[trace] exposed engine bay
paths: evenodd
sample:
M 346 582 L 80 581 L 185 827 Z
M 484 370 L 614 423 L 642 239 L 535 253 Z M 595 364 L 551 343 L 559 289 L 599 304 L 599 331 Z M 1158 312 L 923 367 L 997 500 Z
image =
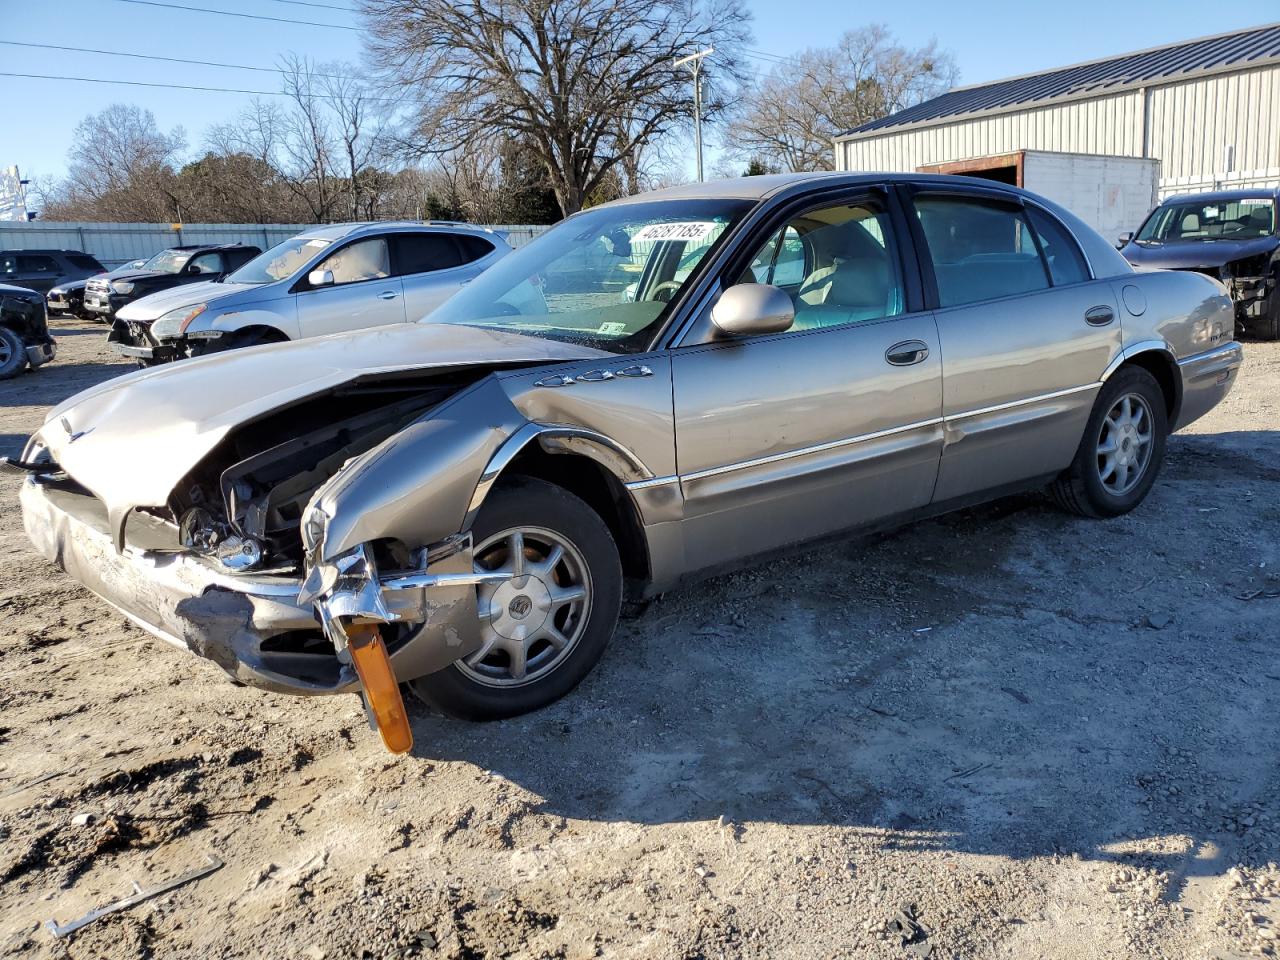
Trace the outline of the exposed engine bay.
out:
M 176 486 L 169 505 L 182 548 L 210 557 L 230 573 L 253 569 L 295 573 L 303 569 L 303 553 L 300 525 L 305 508 L 316 490 L 353 458 L 382 442 L 464 387 L 488 374 L 489 370 L 470 368 L 461 371 L 359 380 L 273 412 L 234 431 Z

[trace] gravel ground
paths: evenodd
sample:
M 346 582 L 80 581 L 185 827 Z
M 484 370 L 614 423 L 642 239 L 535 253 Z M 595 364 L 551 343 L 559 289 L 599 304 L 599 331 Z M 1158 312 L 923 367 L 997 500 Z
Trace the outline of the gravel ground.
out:
M 442 720 L 413 705 L 415 754 L 398 760 L 383 752 L 354 698 L 300 700 L 229 685 L 215 667 L 149 639 L 32 552 L 21 530 L 14 477 L 0 478 L 0 922 L 0 955 L 118 959 L 138 957 L 761 958 L 1230 958 L 1270 953 L 1280 927 L 1279 709 L 1280 685 L 1280 344 L 1247 344 L 1247 364 L 1229 401 L 1171 441 L 1166 469 L 1145 506 L 1110 523 L 1065 517 L 1037 496 L 1009 499 L 866 542 L 836 545 L 665 597 L 623 627 L 599 668 L 572 696 L 533 716 L 480 726 Z M 61 355 L 55 365 L 0 386 L 0 453 L 14 453 L 50 403 L 123 370 L 106 349 L 103 327 L 57 321 Z M 226 863 L 213 875 L 56 941 L 42 928 L 199 866 L 211 852 Z

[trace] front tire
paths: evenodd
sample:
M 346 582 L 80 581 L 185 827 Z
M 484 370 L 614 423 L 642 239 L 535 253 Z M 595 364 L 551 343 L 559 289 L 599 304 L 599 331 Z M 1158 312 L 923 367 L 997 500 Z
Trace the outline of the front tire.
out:
M 5 327 L 0 327 L 0 380 L 10 379 L 21 373 L 27 367 L 27 357 L 24 342 L 16 333 Z
M 446 715 L 469 720 L 490 720 L 514 716 L 544 707 L 570 692 L 598 662 L 616 627 L 622 596 L 622 573 L 617 547 L 606 524 L 586 503 L 564 489 L 541 480 L 523 478 L 494 490 L 472 528 L 476 569 L 511 571 L 507 582 L 479 588 L 478 604 L 484 645 L 477 652 L 433 674 L 409 682 L 409 686 L 422 700 Z
M 1078 515 L 1094 518 L 1115 517 L 1131 511 L 1145 499 L 1154 484 L 1163 461 L 1168 433 L 1166 402 L 1159 384 L 1149 372 L 1139 367 L 1122 367 L 1104 386 L 1098 396 L 1073 463 L 1050 487 L 1050 493 L 1061 508 Z

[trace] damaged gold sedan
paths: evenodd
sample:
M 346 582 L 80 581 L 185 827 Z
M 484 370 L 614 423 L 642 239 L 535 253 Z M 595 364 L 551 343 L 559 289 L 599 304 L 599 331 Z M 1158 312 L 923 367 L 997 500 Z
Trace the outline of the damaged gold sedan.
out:
M 449 715 L 480 720 L 527 712 L 566 694 L 594 667 L 614 631 L 622 604 L 819 537 L 897 523 L 1043 484 L 1067 510 L 1098 518 L 1134 509 L 1154 485 L 1168 432 L 1201 416 L 1228 393 L 1241 361 L 1230 302 L 1219 282 L 1190 273 L 1136 273 L 1112 247 L 1063 209 L 1023 191 L 965 178 L 839 174 L 750 178 L 641 195 L 579 213 L 490 269 L 424 321 L 218 355 L 125 376 L 74 397 L 52 411 L 17 462 L 26 530 L 40 551 L 152 634 L 214 661 L 241 682 L 299 695 L 361 692 L 387 747 L 404 752 L 413 743 L 399 684 Z

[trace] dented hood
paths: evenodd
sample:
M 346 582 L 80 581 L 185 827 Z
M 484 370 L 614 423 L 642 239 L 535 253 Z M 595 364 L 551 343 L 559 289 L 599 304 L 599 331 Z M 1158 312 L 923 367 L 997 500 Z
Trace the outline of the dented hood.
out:
M 233 351 L 165 365 L 112 380 L 70 398 L 50 412 L 39 434 L 55 461 L 106 504 L 116 530 L 132 507 L 165 505 L 174 486 L 233 429 L 281 407 L 356 379 L 382 373 L 602 357 L 610 355 L 589 347 L 474 327 L 417 323 L 374 328 L 289 343 Z

